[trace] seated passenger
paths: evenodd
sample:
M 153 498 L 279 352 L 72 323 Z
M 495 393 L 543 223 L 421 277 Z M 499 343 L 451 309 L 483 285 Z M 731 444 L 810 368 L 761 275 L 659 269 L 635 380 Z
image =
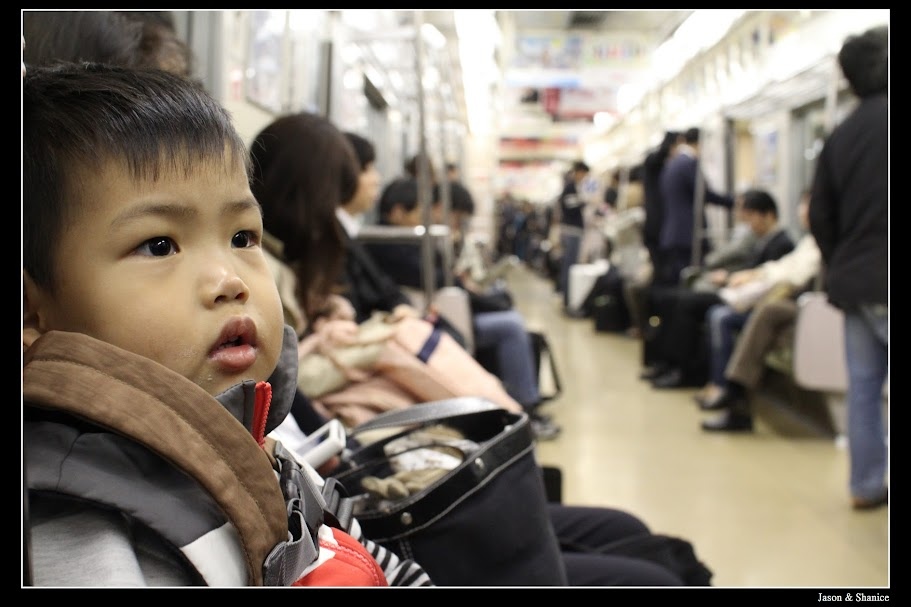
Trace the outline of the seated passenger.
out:
M 752 431 L 752 418 L 746 393 L 748 389 L 755 389 L 765 365 L 763 361 L 782 333 L 792 328 L 796 315 L 795 297 L 810 286 L 819 274 L 821 263 L 821 253 L 808 227 L 809 191 L 804 191 L 798 206 L 798 217 L 805 232 L 792 251 L 778 259 L 766 262 L 752 269 L 734 273 L 728 282 L 733 292 L 748 289 L 753 292 L 750 296 L 758 301 L 761 297 L 770 304 L 777 300 L 781 303 L 762 312 L 766 317 L 750 325 L 751 315 L 760 313 L 764 306 L 757 309 L 747 300 L 740 304 L 733 300 L 711 306 L 707 314 L 710 337 L 710 387 L 699 403 L 703 410 L 723 410 L 717 418 L 703 421 L 702 428 L 707 431 Z M 723 289 L 722 298 L 727 297 Z
M 650 325 L 648 321 L 659 323 L 670 315 L 676 300 L 676 295 L 681 288 L 701 292 L 717 292 L 725 283 L 732 272 L 746 269 L 758 238 L 745 219 L 742 207 L 742 197 L 738 197 L 735 203 L 734 212 L 735 222 L 730 239 L 707 254 L 701 267 L 689 267 L 673 286 L 650 283 L 641 288 L 633 288 L 634 292 L 633 296 L 638 303 L 639 309 L 641 334 L 644 340 L 642 350 L 644 369 L 639 378 L 651 380 L 667 370 L 666 366 L 656 361 L 654 340 L 659 330 Z
M 705 381 L 705 368 L 707 364 L 706 349 L 702 347 L 702 333 L 708 310 L 712 305 L 723 302 L 716 292 L 700 292 L 681 288 L 665 294 L 667 309 L 671 312 L 661 321 L 654 341 L 655 359 L 663 370 L 651 380 L 654 388 L 672 388 L 688 385 L 702 385 Z M 753 268 L 767 261 L 777 259 L 794 249 L 794 243 L 787 231 L 779 224 L 777 204 L 768 192 L 753 189 L 742 194 L 742 211 L 752 230 L 758 237 L 746 267 Z
M 514 308 L 500 311 L 472 311 L 476 346 L 480 348 L 496 348 L 499 376 L 509 394 L 530 412 L 541 402 L 534 365 L 532 345 L 521 315 Z M 399 284 L 418 288 L 422 285 L 423 265 L 419 247 L 410 243 L 370 243 L 367 248 L 377 263 L 388 271 Z M 385 188 L 380 198 L 378 215 L 382 224 L 411 227 L 422 224 L 420 207 L 418 203 L 418 186 L 415 179 L 400 179 L 394 181 Z M 437 280 L 437 287 L 442 287 L 443 257 L 439 251 L 435 251 L 435 266 L 433 270 Z M 432 210 L 433 220 L 437 223 L 442 221 L 441 205 L 435 203 Z M 453 206 L 452 212 L 454 216 L 466 211 Z

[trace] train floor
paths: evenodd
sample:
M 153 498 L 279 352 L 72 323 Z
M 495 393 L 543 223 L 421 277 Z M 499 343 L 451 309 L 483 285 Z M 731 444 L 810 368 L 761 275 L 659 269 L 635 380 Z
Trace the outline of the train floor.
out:
M 512 269 L 506 280 L 530 329 L 544 330 L 551 344 L 562 380 L 563 394 L 543 407 L 563 429 L 558 438 L 537 443 L 539 463 L 563 469 L 562 501 L 567 504 L 608 506 L 628 510 L 640 516 L 654 531 L 684 537 L 692 542 L 698 555 L 714 573 L 713 586 L 737 588 L 888 588 L 890 584 L 890 506 L 872 511 L 853 511 L 849 505 L 847 452 L 830 437 L 784 435 L 758 417 L 752 434 L 707 434 L 699 428 L 703 415 L 693 400 L 696 388 L 656 390 L 640 378 L 640 341 L 621 334 L 595 332 L 592 320 L 565 317 L 550 282 L 522 266 Z

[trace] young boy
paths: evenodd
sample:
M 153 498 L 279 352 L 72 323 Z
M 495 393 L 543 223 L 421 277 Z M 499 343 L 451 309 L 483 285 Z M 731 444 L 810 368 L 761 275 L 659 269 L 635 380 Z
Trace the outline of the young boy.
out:
M 325 505 L 326 489 L 265 435 L 287 416 L 296 386 L 297 344 L 293 329 L 284 325 L 280 299 L 260 245 L 263 231 L 260 208 L 249 188 L 245 149 L 227 113 L 196 85 L 170 73 L 88 65 L 29 69 L 23 80 L 23 332 L 24 468 L 29 489 L 26 564 L 36 585 L 373 585 L 430 583 L 419 567 L 323 522 L 360 534 L 357 523 Z

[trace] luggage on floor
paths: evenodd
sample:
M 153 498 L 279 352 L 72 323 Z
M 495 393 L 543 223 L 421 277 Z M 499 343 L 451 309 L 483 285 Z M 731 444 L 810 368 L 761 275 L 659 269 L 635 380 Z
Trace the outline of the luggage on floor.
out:
M 575 264 L 570 267 L 567 287 L 568 291 L 566 312 L 571 315 L 584 315 L 583 305 L 587 297 L 592 290 L 599 277 L 607 273 L 611 264 L 606 260 L 600 260 L 589 264 Z
M 597 332 L 625 332 L 630 326 L 630 315 L 623 299 L 615 295 L 600 295 L 594 299 L 593 306 L 593 313 L 594 327 Z

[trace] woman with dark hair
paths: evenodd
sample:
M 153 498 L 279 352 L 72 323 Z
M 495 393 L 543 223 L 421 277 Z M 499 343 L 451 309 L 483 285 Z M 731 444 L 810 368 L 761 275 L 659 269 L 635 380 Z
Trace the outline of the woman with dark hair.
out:
M 331 313 L 334 299 L 330 298 L 343 267 L 345 252 L 344 233 L 335 218 L 335 209 L 354 195 L 358 184 L 358 164 L 352 148 L 342 133 L 326 119 L 316 114 L 303 112 L 278 118 L 259 133 L 250 146 L 252 192 L 262 206 L 265 230 L 273 237 L 272 252 L 293 269 L 299 288 L 296 294 L 303 318 L 312 324 L 320 317 Z M 299 334 L 307 327 L 297 325 Z
M 265 229 L 272 235 L 272 244 L 265 238 L 266 245 L 292 267 L 297 278 L 306 288 L 299 289 L 308 319 L 317 314 L 326 327 L 352 325 L 353 309 L 341 310 L 333 303 L 334 286 L 334 278 L 345 264 L 344 259 L 356 257 L 344 245 L 358 242 L 347 235 L 341 218 L 361 194 L 370 199 L 370 179 L 363 181 L 366 166 L 369 172 L 373 147 L 355 144 L 325 118 L 310 113 L 302 113 L 278 119 L 259 134 L 251 146 L 253 173 L 252 191 L 263 206 Z M 604 547 L 617 540 L 651 534 L 645 523 L 630 513 L 619 510 L 551 503 L 549 509 L 554 530 L 562 546 L 569 584 L 575 586 L 683 586 L 683 580 L 670 570 L 653 562 L 623 555 L 603 554 Z

